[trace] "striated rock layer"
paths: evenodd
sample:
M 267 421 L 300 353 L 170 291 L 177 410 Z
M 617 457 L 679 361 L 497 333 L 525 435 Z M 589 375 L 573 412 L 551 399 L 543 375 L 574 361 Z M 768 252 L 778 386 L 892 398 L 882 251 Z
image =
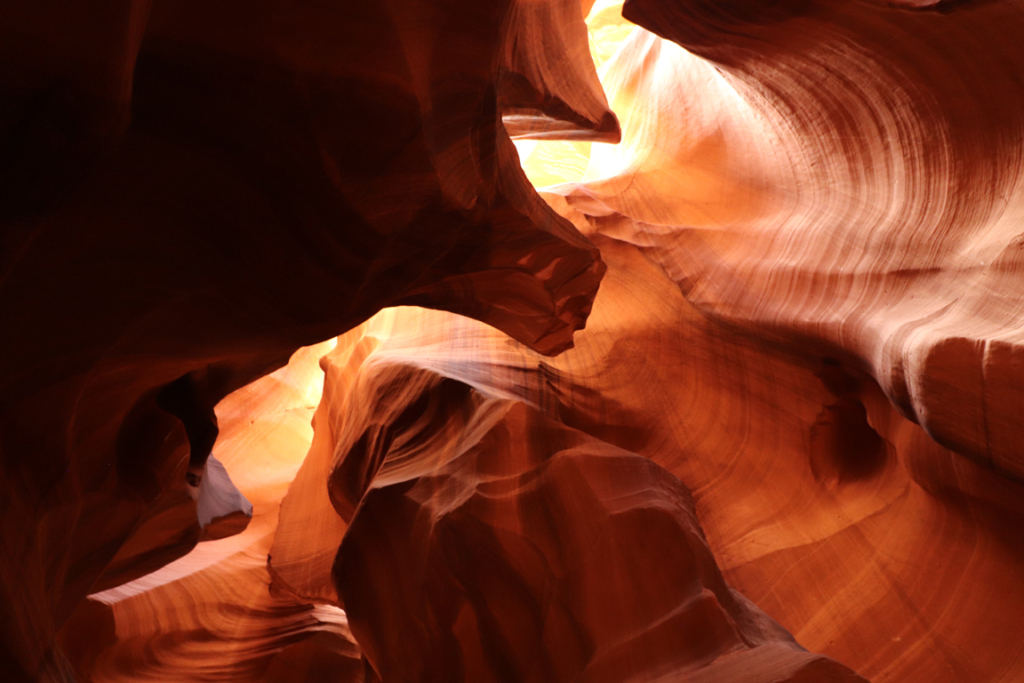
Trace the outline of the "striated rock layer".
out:
M 52 0 L 0 6 L 0 679 L 18 681 L 677 681 L 770 683 L 824 681 L 1009 683 L 1024 678 L 1024 353 L 1024 187 L 1024 5 L 1017 0 L 706 2 L 702 0 L 533 0 L 349 3 L 112 0 L 88 6 Z
M 688 490 L 675 478 L 646 459 L 595 440 L 544 417 L 522 403 L 485 398 L 463 385 L 413 371 L 405 382 L 408 399 L 392 402 L 394 420 L 365 425 L 368 430 L 386 429 L 388 449 L 356 447 L 345 452 L 331 479 L 331 491 L 365 489 L 335 561 L 333 576 L 357 640 L 381 680 L 488 680 L 619 681 L 638 677 L 671 681 L 687 671 L 711 680 L 804 680 L 813 672 L 816 680 L 863 680 L 836 663 L 802 652 L 782 629 L 724 584 L 694 516 Z M 372 369 L 399 379 L 385 361 Z
M 1024 5 L 1014 2 L 956 4 L 941 12 L 915 12 L 882 4 L 819 2 L 711 6 L 701 2 L 629 0 L 623 15 L 688 50 L 638 29 L 605 68 L 604 83 L 628 133 L 621 146 L 593 155 L 582 186 L 567 190 L 569 202 L 600 221 L 600 231 L 637 244 L 677 282 L 689 300 L 714 319 L 816 355 L 834 357 L 871 374 L 899 411 L 921 425 L 936 442 L 1020 482 L 1024 472 L 1018 422 L 1024 381 L 1021 351 L 1024 282 L 1022 162 L 1024 158 L 1024 55 L 1017 42 L 1024 28 Z
M 732 463 L 725 481 L 671 467 L 696 493 L 711 545 L 731 581 L 811 648 L 834 656 L 874 680 L 1010 681 L 1021 677 L 1021 553 L 1023 368 L 1020 355 L 1024 290 L 1021 153 L 1024 148 L 1024 57 L 1018 38 L 1024 28 L 1024 6 L 1015 2 L 937 4 L 933 12 L 873 3 L 710 3 L 628 1 L 622 13 L 668 41 L 638 27 L 602 69 L 602 80 L 624 127 L 622 146 L 593 146 L 577 183 L 552 188 L 550 200 L 580 227 L 633 244 L 670 279 L 720 338 L 746 339 L 745 370 L 733 380 L 720 368 L 710 386 L 734 386 L 745 416 L 734 426 L 746 439 L 734 450 L 745 466 L 780 468 L 784 449 L 799 455 L 816 486 L 793 473 L 744 484 Z M 749 427 L 764 406 L 785 402 L 799 420 L 770 440 Z M 700 463 L 722 462 L 724 453 L 701 450 Z M 749 485 L 754 509 L 738 503 Z M 807 404 L 793 395 L 819 396 Z
M 920 427 L 900 416 L 871 378 L 849 367 L 736 334 L 710 321 L 684 299 L 675 284 L 634 246 L 592 235 L 609 267 L 586 331 L 578 334 L 576 348 L 554 359 L 543 358 L 489 328 L 461 318 L 412 309 L 391 310 L 373 319 L 359 341 L 331 353 L 328 389 L 317 416 L 317 441 L 282 506 L 282 525 L 271 554 L 271 573 L 296 593 L 341 604 L 326 573 L 348 525 L 320 512 L 321 525 L 309 527 L 313 509 L 329 501 L 346 517 L 352 514 L 381 450 L 395 439 L 411 464 L 424 439 L 398 436 L 387 425 L 414 421 L 418 430 L 474 438 L 463 417 L 434 425 L 450 413 L 442 393 L 412 410 L 391 407 L 417 380 L 387 367 L 409 364 L 471 386 L 488 395 L 525 402 L 553 421 L 648 458 L 690 486 L 708 543 L 727 580 L 811 650 L 833 657 L 871 680 L 1012 680 L 1021 673 L 1019 612 L 1023 607 L 1022 487 L 933 442 Z M 352 401 L 348 392 L 369 393 L 373 400 Z M 442 465 L 456 448 L 448 446 L 437 459 Z
M 540 200 L 526 181 L 501 119 L 506 110 L 524 134 L 559 127 L 611 141 L 619 132 L 586 55 L 569 43 L 526 40 L 518 35 L 543 20 L 577 43 L 586 35 L 578 5 L 514 2 L 429 4 L 401 0 L 367 5 L 116 0 L 90 5 L 54 0 L 5 3 L 0 14 L 0 520 L 0 668 L 18 681 L 62 676 L 63 658 L 52 645 L 55 632 L 88 593 L 126 582 L 183 555 L 202 538 L 216 538 L 242 529 L 249 508 L 208 455 L 218 434 L 214 406 L 223 396 L 284 364 L 295 349 L 344 332 L 385 306 L 403 302 L 443 308 L 484 319 L 545 354 L 565 349 L 583 324 L 603 269 L 596 249 Z
M 237 485 L 253 503 L 253 518 L 247 529 L 234 537 L 203 543 L 186 556 L 138 580 L 92 595 L 79 606 L 59 633 L 58 641 L 67 654 L 76 680 L 98 683 L 120 681 L 258 681 L 262 683 L 293 681 L 362 681 L 364 665 L 350 632 L 344 612 L 337 608 L 281 598 L 268 591 L 267 554 L 276 533 L 279 503 L 301 463 L 311 439 L 310 418 L 319 396 L 323 376 L 316 361 L 333 346 L 331 342 L 299 351 L 285 367 L 231 395 L 216 407 L 222 430 L 214 452 L 235 474 Z

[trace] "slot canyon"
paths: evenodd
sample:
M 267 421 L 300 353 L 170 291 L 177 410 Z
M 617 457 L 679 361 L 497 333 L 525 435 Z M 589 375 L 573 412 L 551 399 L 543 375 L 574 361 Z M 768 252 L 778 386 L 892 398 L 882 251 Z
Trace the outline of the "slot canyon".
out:
M 1024 683 L 1024 0 L 8 0 L 0 4 L 0 683 Z

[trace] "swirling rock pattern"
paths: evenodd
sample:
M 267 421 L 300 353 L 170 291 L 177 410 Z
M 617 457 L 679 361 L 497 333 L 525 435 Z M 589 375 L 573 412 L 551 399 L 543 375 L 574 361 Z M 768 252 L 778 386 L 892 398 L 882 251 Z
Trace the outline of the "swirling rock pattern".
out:
M 1013 257 L 1020 235 L 1021 52 L 1015 41 L 1024 20 L 1020 3 L 964 4 L 924 14 L 871 3 L 649 3 L 630 0 L 623 14 L 687 49 L 637 28 L 602 70 L 603 83 L 624 127 L 623 145 L 593 148 L 579 183 L 552 188 L 549 199 L 582 227 L 635 245 L 677 286 L 690 305 L 721 328 L 697 326 L 717 339 L 738 337 L 710 353 L 737 359 L 727 348 L 743 339 L 743 374 L 725 370 L 698 384 L 698 396 L 716 385 L 748 398 L 732 428 L 741 435 L 745 476 L 725 453 L 698 450 L 700 463 L 729 462 L 728 477 L 667 464 L 695 491 L 703 523 L 726 577 L 812 649 L 832 655 L 873 680 L 1014 680 L 1021 675 L 1019 603 L 1020 561 L 1020 411 L 1021 270 Z M 794 416 L 759 434 L 757 413 L 781 401 Z M 771 490 L 743 506 L 743 477 L 753 475 Z M 775 475 L 788 451 L 810 465 L 805 474 Z M 701 425 L 701 409 L 685 414 L 688 425 Z
M 221 397 L 284 364 L 295 349 L 340 334 L 386 306 L 403 302 L 445 308 L 483 319 L 546 354 L 566 348 L 586 317 L 603 269 L 596 249 L 538 197 L 524 178 L 501 117 L 506 108 L 529 134 L 533 119 L 613 140 L 618 131 L 585 53 L 515 38 L 544 3 L 425 3 L 400 0 L 363 6 L 266 0 L 259 3 L 117 0 L 84 7 L 66 0 L 6 3 L 0 10 L 0 415 L 0 667 L 17 681 L 59 676 L 61 656 L 51 648 L 55 632 L 87 594 L 136 577 L 186 553 L 199 540 L 239 531 L 247 504 L 206 463 L 218 431 L 214 407 Z M 579 6 L 565 3 L 545 15 L 564 36 L 585 35 Z M 510 74 L 517 74 L 518 91 L 502 90 Z M 189 489 L 207 493 L 196 505 Z
M 629 131 L 623 145 L 593 163 L 579 195 L 583 204 L 596 201 L 617 236 L 642 246 L 706 314 L 758 334 L 844 361 L 870 373 L 901 412 L 918 423 L 939 443 L 1019 481 L 1024 471 L 1017 416 L 1021 402 L 1022 267 L 1021 244 L 1024 91 L 1019 78 L 1024 58 L 1015 41 L 1024 27 L 1024 6 L 1016 2 L 966 3 L 942 12 L 914 12 L 874 3 L 707 3 L 629 1 L 623 14 L 689 51 L 638 30 L 609 66 L 604 82 Z
M 333 346 L 331 342 L 299 351 L 285 367 L 231 395 L 216 407 L 222 430 L 214 454 L 235 472 L 238 486 L 253 503 L 253 516 L 248 528 L 236 536 L 203 543 L 185 557 L 139 579 L 93 595 L 78 607 L 58 635 L 76 680 L 96 683 L 122 681 L 258 681 L 262 683 L 333 680 L 354 683 L 363 681 L 363 658 L 351 635 L 344 612 L 338 608 L 290 599 L 270 593 L 266 558 L 275 536 L 280 501 L 304 458 L 311 439 L 310 418 L 318 399 L 323 376 L 317 360 Z
M 577 335 L 576 348 L 554 359 L 543 358 L 486 327 L 464 319 L 412 309 L 389 311 L 370 322 L 359 353 L 391 358 L 458 380 L 490 395 L 526 402 L 553 420 L 649 458 L 678 477 L 694 491 L 696 510 L 718 563 L 729 582 L 794 634 L 801 645 L 839 660 L 872 680 L 1011 680 L 1020 672 L 1018 611 L 1024 607 L 1021 527 L 1022 487 L 933 442 L 922 429 L 900 415 L 869 376 L 848 367 L 736 333 L 707 319 L 683 297 L 676 284 L 634 246 L 593 234 L 609 267 L 586 331 Z M 371 394 L 379 398 L 355 403 L 351 413 L 337 414 L 335 424 L 386 424 L 402 414 L 380 398 L 413 382 L 384 379 L 383 370 Z M 345 476 L 324 494 L 341 510 L 352 511 L 360 489 L 362 470 L 344 467 Z M 382 427 L 365 440 L 366 429 L 346 430 L 338 451 L 388 442 Z M 324 567 L 332 549 L 313 543 Z M 353 384 L 351 356 L 345 366 Z M 320 478 L 331 471 L 321 463 Z M 466 426 L 446 426 L 457 433 Z
M 111 0 L 86 9 L 51 0 L 0 6 L 0 483 L 0 670 L 12 680 L 357 681 L 831 681 L 1008 683 L 1024 677 L 1024 549 L 1022 153 L 1024 149 L 1024 6 L 1017 0 L 958 2 L 627 0 L 562 0 L 342 3 Z M 348 331 L 335 342 L 304 349 L 277 373 L 294 348 Z
M 689 493 L 680 481 L 654 463 L 545 417 L 537 408 L 471 387 L 436 370 L 442 357 L 423 356 L 423 346 L 391 342 L 386 323 L 362 338 L 349 336 L 350 350 L 324 359 L 349 371 L 327 374 L 326 392 L 347 393 L 344 410 L 319 414 L 335 426 L 329 482 L 330 499 L 347 526 L 332 571 L 334 584 L 364 655 L 381 681 L 618 681 L 641 677 L 651 680 L 786 681 L 863 681 L 834 661 L 803 651 L 786 632 L 725 584 L 697 522 Z M 398 319 L 392 328 L 399 337 L 417 321 Z M 322 474 L 324 467 L 308 458 L 302 466 Z M 430 329 L 446 328 L 436 317 Z M 376 349 L 367 354 L 367 338 Z

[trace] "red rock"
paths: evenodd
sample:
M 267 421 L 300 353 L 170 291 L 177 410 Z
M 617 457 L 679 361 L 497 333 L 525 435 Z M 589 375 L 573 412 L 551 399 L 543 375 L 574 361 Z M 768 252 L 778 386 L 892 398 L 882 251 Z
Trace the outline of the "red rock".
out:
M 500 122 L 500 105 L 518 106 L 515 96 L 498 103 L 510 3 L 467 12 L 464 6 L 399 2 L 361 7 L 298 4 L 273 1 L 259 3 L 109 2 L 85 10 L 64 2 L 4 6 L 0 90 L 2 281 L 0 311 L 5 327 L 0 356 L 3 548 L 0 564 L 0 667 L 34 679 L 57 629 L 86 595 L 181 555 L 198 536 L 184 493 L 184 467 L 200 478 L 218 431 L 212 407 L 223 397 L 283 364 L 295 349 L 341 333 L 388 305 L 404 302 L 446 308 L 486 320 L 546 354 L 566 348 L 586 317 L 603 268 L 595 248 L 540 200 L 522 176 L 515 151 Z M 558 81 L 533 84 L 562 103 L 553 118 L 573 113 L 573 126 L 599 115 L 596 128 L 608 135 L 615 128 L 584 62 L 575 64 Z M 526 45 L 511 51 L 517 62 L 530 63 Z M 208 538 L 241 528 L 237 520 Z
M 626 0 L 623 20 L 615 0 L 530 0 L 354 3 L 106 0 L 88 5 L 46 0 L 0 6 L 0 679 L 15 681 L 658 681 L 835 681 L 995 683 L 1020 679 L 1024 589 L 1021 304 L 1024 6 L 1017 0 L 955 2 Z

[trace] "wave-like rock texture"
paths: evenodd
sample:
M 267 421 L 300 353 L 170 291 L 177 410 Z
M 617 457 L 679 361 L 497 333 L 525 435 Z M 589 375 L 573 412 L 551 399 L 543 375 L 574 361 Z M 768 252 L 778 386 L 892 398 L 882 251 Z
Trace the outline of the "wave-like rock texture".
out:
M 325 468 L 311 457 L 329 451 L 329 498 L 345 527 L 339 550 L 337 536 L 322 537 L 315 525 L 307 539 L 330 553 L 334 564 L 316 563 L 331 575 L 355 638 L 381 681 L 760 681 L 864 681 L 832 660 L 803 651 L 783 629 L 725 584 L 696 519 L 689 491 L 678 479 L 648 459 L 613 446 L 544 416 L 539 409 L 445 376 L 421 345 L 402 343 L 403 330 L 415 329 L 417 310 L 411 320 L 392 316 L 363 335 L 348 335 L 324 362 L 328 367 L 324 393 L 343 409 L 318 412 L 318 432 L 329 419 L 332 447 L 313 450 L 303 466 L 322 476 Z M 286 525 L 284 515 L 277 535 L 306 535 L 304 518 Z M 288 495 L 297 507 L 307 503 L 300 474 Z
M 621 146 L 592 155 L 584 186 L 575 192 L 582 210 L 607 222 L 607 232 L 643 247 L 707 316 L 822 356 L 832 356 L 870 373 L 897 408 L 942 445 L 1019 481 L 1024 477 L 1019 417 L 1024 394 L 1024 228 L 1024 89 L 1022 85 L 1024 5 L 1018 2 L 937 3 L 934 11 L 913 11 L 880 3 L 814 1 L 770 3 L 628 0 L 623 15 L 686 49 L 638 29 L 606 68 L 604 83 L 628 133 Z
M 447 464 L 458 445 L 436 449 L 434 463 L 422 464 L 431 441 L 415 434 L 441 434 L 434 441 L 477 438 L 465 414 L 446 419 L 444 390 L 410 409 L 393 403 L 435 374 L 472 387 L 483 395 L 526 403 L 550 421 L 647 458 L 693 490 L 697 515 L 725 578 L 812 651 L 834 658 L 872 681 L 1011 681 L 1021 675 L 1019 614 L 1024 607 L 1024 509 L 1024 487 L 936 443 L 917 425 L 900 415 L 871 377 L 854 368 L 733 331 L 710 320 L 684 298 L 676 283 L 635 246 L 593 233 L 608 269 L 586 330 L 577 334 L 574 350 L 546 359 L 482 324 L 447 314 L 407 308 L 382 312 L 324 359 L 329 381 L 317 415 L 315 445 L 282 505 L 282 520 L 271 555 L 271 573 L 282 588 L 327 604 L 343 604 L 327 573 L 368 482 L 372 481 L 383 449 L 395 449 L 397 479 Z M 325 503 L 342 512 L 340 519 L 322 511 Z M 419 535 L 411 522 L 402 538 Z
M 266 558 L 276 533 L 280 501 L 304 459 L 312 437 L 310 422 L 324 378 L 317 361 L 334 345 L 333 341 L 298 351 L 287 366 L 230 395 L 216 407 L 222 429 L 214 453 L 234 475 L 239 488 L 253 504 L 253 517 L 247 529 L 236 536 L 202 543 L 186 556 L 140 579 L 94 594 L 78 606 L 60 632 L 58 640 L 77 683 L 124 683 L 130 681 L 248 681 L 262 683 L 322 682 L 362 683 L 365 666 L 342 609 L 271 594 Z
M 499 89 L 499 103 L 505 128 L 511 136 L 519 138 L 564 140 L 568 139 L 619 142 L 620 136 L 618 121 L 610 109 L 590 56 L 587 25 L 584 20 L 580 0 L 520 0 L 511 7 L 508 21 L 510 37 L 505 40 Z
M 243 529 L 248 506 L 208 457 L 218 431 L 214 407 L 223 396 L 284 364 L 294 350 L 349 330 L 385 306 L 406 302 L 455 311 L 487 321 L 544 354 L 565 349 L 585 320 L 604 267 L 595 248 L 537 196 L 524 177 L 501 117 L 507 110 L 524 134 L 568 130 L 613 140 L 619 131 L 580 40 L 586 40 L 580 7 L 574 2 L 333 3 L 110 0 L 84 4 L 70 0 L 15 0 L 0 7 L 0 487 L 0 670 L 16 681 L 60 676 L 62 656 L 51 647 L 55 632 L 88 593 L 129 581 L 186 553 L 201 538 L 214 539 Z M 540 21 L 571 43 L 523 38 Z
M 616 0 L 385 1 L 374 3 L 16 0 L 0 7 L 0 678 L 23 681 L 531 681 L 1013 683 L 1024 678 L 1024 311 L 1024 4 L 1017 0 L 776 0 L 627 0 L 620 15 Z M 528 183 L 562 182 L 538 196 Z
M 615 148 L 594 145 L 580 183 L 551 188 L 550 200 L 580 227 L 633 244 L 671 280 L 699 314 L 719 327 L 698 326 L 725 343 L 710 351 L 719 374 L 701 384 L 714 392 L 729 386 L 744 416 L 729 421 L 740 442 L 733 446 L 720 425 L 704 427 L 717 452 L 697 450 L 700 467 L 730 463 L 718 476 L 666 465 L 695 491 L 703 523 L 725 576 L 810 648 L 835 657 L 875 681 L 1012 681 L 1024 676 L 1021 578 L 1024 447 L 1021 347 L 1024 313 L 1022 146 L 1024 135 L 1023 51 L 1024 5 L 1018 2 L 938 3 L 931 12 L 866 2 L 721 3 L 628 1 L 623 15 L 669 40 L 638 27 L 602 69 L 602 81 L 624 128 L 623 143 Z M 744 337 L 748 347 L 737 375 L 720 363 Z M 757 424 L 781 402 L 791 416 L 763 433 Z M 700 432 L 702 407 L 685 414 L 686 424 Z M 802 461 L 810 467 L 784 476 L 779 469 Z M 638 412 L 656 413 L 657 398 L 637 407 Z M 693 347 L 662 356 L 694 355 Z

